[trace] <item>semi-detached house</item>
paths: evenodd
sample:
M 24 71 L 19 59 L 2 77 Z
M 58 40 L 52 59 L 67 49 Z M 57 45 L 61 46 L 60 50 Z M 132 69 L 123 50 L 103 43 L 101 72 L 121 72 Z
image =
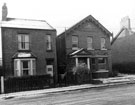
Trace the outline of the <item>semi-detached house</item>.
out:
M 2 47 L 3 67 L 3 75 L 6 77 L 16 77 L 21 76 L 38 75 L 51 74 L 51 75 L 56 77 L 57 79 L 57 65 L 55 41 L 56 35 L 56 30 L 44 20 L 32 20 L 28 19 L 8 18 L 7 15 L 8 11 L 5 3 L 4 6 L 2 8 L 2 20 L 1 25 L 2 43 Z

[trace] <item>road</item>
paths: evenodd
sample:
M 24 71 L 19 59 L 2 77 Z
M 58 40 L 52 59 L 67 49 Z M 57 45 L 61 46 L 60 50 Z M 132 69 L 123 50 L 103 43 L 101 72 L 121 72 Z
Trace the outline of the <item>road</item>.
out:
M 82 90 L 72 91 L 57 93 L 46 94 L 42 94 L 35 96 L 30 96 L 17 98 L 13 98 L 4 100 L 0 100 L 0 105 L 135 105 L 135 84 L 127 84 L 129 85 L 124 85 L 109 87 L 89 89 Z

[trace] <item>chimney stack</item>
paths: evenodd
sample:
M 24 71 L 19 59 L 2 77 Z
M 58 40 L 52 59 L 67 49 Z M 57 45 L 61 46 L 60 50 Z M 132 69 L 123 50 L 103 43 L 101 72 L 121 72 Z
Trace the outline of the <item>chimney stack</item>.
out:
M 8 9 L 5 2 L 4 5 L 2 7 L 2 21 L 6 21 L 7 16 L 8 12 Z
M 122 29 L 123 28 L 128 28 L 126 29 L 131 30 L 130 21 L 130 19 L 127 15 L 126 17 L 122 18 L 120 24 Z

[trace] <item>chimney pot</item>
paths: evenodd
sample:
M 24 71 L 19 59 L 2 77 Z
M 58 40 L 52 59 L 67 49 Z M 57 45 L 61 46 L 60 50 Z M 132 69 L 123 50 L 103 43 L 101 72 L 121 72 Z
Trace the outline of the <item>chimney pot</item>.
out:
M 2 7 L 2 21 L 6 21 L 7 16 L 8 12 L 8 9 L 5 2 L 4 5 Z

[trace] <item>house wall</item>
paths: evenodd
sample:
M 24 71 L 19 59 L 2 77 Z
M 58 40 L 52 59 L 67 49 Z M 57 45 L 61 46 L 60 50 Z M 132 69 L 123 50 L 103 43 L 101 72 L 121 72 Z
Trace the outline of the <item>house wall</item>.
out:
M 69 58 L 68 55 L 73 52 L 72 47 L 72 35 L 77 35 L 79 39 L 79 48 L 83 48 L 86 49 L 87 47 L 87 36 L 92 36 L 93 38 L 93 48 L 95 49 L 90 52 L 95 52 L 93 53 L 97 54 L 101 53 L 99 54 L 107 53 L 108 57 L 108 63 L 107 68 L 111 73 L 112 68 L 111 55 L 111 51 L 110 36 L 108 35 L 104 32 L 96 25 L 91 22 L 87 22 L 89 23 L 86 23 L 82 25 L 81 25 L 77 28 L 69 32 L 67 32 L 65 36 L 65 33 L 64 33 L 57 37 L 61 37 L 62 38 L 64 35 L 65 39 L 63 38 L 64 39 L 58 39 L 59 41 L 61 40 L 63 44 L 65 41 L 65 47 L 59 49 L 62 49 L 57 52 L 62 54 L 59 54 L 61 55 L 57 57 L 61 57 L 63 60 L 67 60 L 68 62 L 67 65 L 71 64 L 69 65 L 73 65 L 72 66 L 74 65 L 69 63 L 72 63 L 68 60 L 70 59 L 63 58 L 64 55 L 65 57 Z M 107 50 L 103 51 L 103 49 L 101 52 L 101 40 L 100 38 L 102 37 L 106 39 L 106 46 Z M 63 63 L 63 61 L 62 60 L 58 58 L 59 60 L 57 61 Z M 62 53 L 62 51 L 64 51 L 67 53 Z M 66 66 L 69 68 L 71 67 Z
M 109 51 L 111 48 L 110 41 L 110 37 L 107 35 L 100 29 L 95 25 L 93 23 L 89 22 L 89 24 L 85 24 L 78 28 L 79 29 L 74 30 L 74 32 L 70 33 L 70 35 L 67 34 L 66 39 L 66 50 L 67 54 L 71 53 L 72 51 L 72 35 L 77 35 L 79 39 L 79 48 L 85 48 L 86 50 L 87 46 L 87 36 L 92 36 L 93 38 L 93 47 L 95 50 L 99 50 L 101 49 L 100 45 L 101 47 L 101 43 L 100 38 L 102 37 L 106 38 L 106 47 Z
M 41 30 L 27 29 L 9 28 L 2 28 L 2 44 L 3 54 L 3 63 L 5 75 L 6 77 L 13 76 L 14 73 L 13 68 L 13 63 L 12 58 L 15 53 L 18 52 L 18 44 L 17 37 L 18 33 L 24 33 L 29 34 L 30 38 L 30 52 L 31 52 L 37 57 L 36 64 L 36 75 L 41 75 L 46 74 L 46 59 L 50 58 L 54 59 L 54 71 L 56 75 L 57 73 L 57 67 L 56 50 L 56 40 L 55 42 L 56 35 L 56 31 L 54 30 Z M 46 51 L 46 36 L 47 34 L 51 34 L 52 38 L 52 51 Z

